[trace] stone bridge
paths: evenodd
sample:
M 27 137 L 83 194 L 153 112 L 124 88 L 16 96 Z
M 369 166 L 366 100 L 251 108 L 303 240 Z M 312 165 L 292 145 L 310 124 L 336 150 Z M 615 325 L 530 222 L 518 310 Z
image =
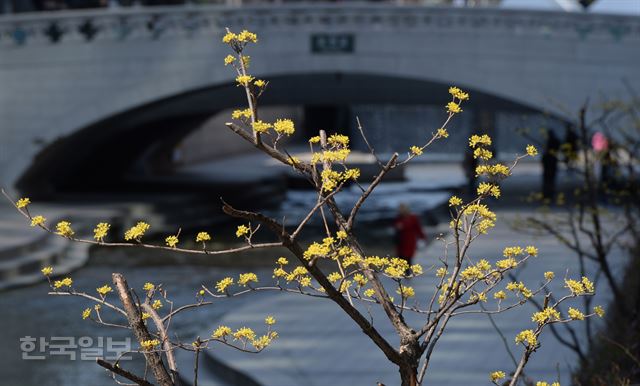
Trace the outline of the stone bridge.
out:
M 175 143 L 218 111 L 243 104 L 242 95 L 232 83 L 233 73 L 221 63 L 229 48 L 220 42 L 226 26 L 236 30 L 246 28 L 259 33 L 260 44 L 251 48 L 255 70 L 253 74 L 271 81 L 262 103 L 275 105 L 382 104 L 446 104 L 446 88 L 453 84 L 470 91 L 473 97 L 468 106 L 471 110 L 540 111 L 561 119 L 570 119 L 587 98 L 628 98 L 629 89 L 640 89 L 640 17 L 494 9 L 476 9 L 353 4 L 307 4 L 253 7 L 195 6 L 59 12 L 0 16 L 0 185 L 11 189 L 53 191 L 85 176 L 107 176 L 132 168 L 140 154 L 167 143 Z

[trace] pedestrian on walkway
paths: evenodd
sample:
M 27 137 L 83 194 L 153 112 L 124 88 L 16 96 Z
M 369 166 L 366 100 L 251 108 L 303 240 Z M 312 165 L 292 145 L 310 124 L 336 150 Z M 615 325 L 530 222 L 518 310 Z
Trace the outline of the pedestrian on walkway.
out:
M 426 240 L 426 236 L 423 233 L 419 218 L 414 214 L 410 210 L 406 204 L 400 204 L 398 212 L 399 212 L 394 224 L 395 232 L 396 253 L 398 257 L 405 259 L 411 264 L 416 250 L 418 239 Z

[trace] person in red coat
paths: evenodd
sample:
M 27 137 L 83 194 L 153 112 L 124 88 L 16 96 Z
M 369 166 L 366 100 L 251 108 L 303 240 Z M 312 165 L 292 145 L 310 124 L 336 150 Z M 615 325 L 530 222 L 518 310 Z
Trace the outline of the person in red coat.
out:
M 426 240 L 426 236 L 424 234 L 418 217 L 411 212 L 407 205 L 401 204 L 399 207 L 399 214 L 394 223 L 395 231 L 396 252 L 397 256 L 406 260 L 411 264 L 415 253 L 418 239 Z

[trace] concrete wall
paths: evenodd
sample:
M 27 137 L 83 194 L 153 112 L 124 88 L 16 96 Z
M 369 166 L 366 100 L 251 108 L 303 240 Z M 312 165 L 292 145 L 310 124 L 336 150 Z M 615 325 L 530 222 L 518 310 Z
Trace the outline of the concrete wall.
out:
M 254 8 L 188 7 L 0 16 L 0 185 L 10 187 L 33 162 L 36 155 L 54 141 L 100 121 L 162 99 L 227 84 L 233 80 L 233 73 L 221 63 L 229 48 L 219 42 L 225 26 L 234 29 L 248 28 L 259 34 L 261 44 L 250 48 L 255 74 L 266 78 L 285 75 L 302 75 L 320 73 L 379 75 L 458 86 L 568 118 L 588 99 L 627 97 L 623 80 L 640 91 L 640 18 L 589 14 L 441 8 L 344 5 L 308 5 Z M 338 34 L 352 36 L 355 50 L 349 53 L 314 53 L 311 49 L 311 37 L 318 34 Z M 446 91 L 441 95 L 424 95 L 425 101 L 446 103 Z M 370 93 L 375 85 L 361 84 L 363 94 Z M 233 106 L 221 102 L 220 109 Z M 292 97 L 291 105 L 301 102 Z M 314 88 L 305 91 L 313 95 Z M 128 134 L 121 133 L 124 142 Z

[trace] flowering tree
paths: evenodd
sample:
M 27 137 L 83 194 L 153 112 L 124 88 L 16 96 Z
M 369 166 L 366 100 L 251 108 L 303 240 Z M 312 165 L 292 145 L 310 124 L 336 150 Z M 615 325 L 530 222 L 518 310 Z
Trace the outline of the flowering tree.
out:
M 580 185 L 570 192 L 561 192 L 554 198 L 545 198 L 540 194 L 533 194 L 529 199 L 541 203 L 538 212 L 520 222 L 516 227 L 523 231 L 552 236 L 571 251 L 578 260 L 580 272 L 584 275 L 589 264 L 596 268 L 594 283 L 603 280 L 610 289 L 612 297 L 612 309 L 617 317 L 630 322 L 638 319 L 638 305 L 632 302 L 637 295 L 628 293 L 623 282 L 624 277 L 614 272 L 612 262 L 613 250 L 620 248 L 630 251 L 632 256 L 637 253 L 640 237 L 638 216 L 640 207 L 637 199 L 640 189 L 638 168 L 640 164 L 640 147 L 638 117 L 640 112 L 638 104 L 615 101 L 609 101 L 590 108 L 587 103 L 579 112 L 575 124 L 569 128 L 575 131 L 575 140 L 562 144 L 554 156 L 562 159 L 567 167 L 567 171 L 575 176 Z M 586 339 L 582 339 L 572 325 L 551 326 L 551 331 L 558 341 L 573 350 L 580 359 L 582 366 L 589 367 L 592 361 L 588 352 L 598 340 L 596 335 L 626 353 L 638 351 L 637 342 L 611 342 L 617 333 L 599 332 L 586 320 Z M 592 299 L 585 296 L 582 300 L 583 307 L 590 308 Z M 631 95 L 636 101 L 638 97 Z
M 295 123 L 288 119 L 265 122 L 259 118 L 259 99 L 268 87 L 268 81 L 252 77 L 248 71 L 251 62 L 245 52 L 247 45 L 257 42 L 257 36 L 245 30 L 237 34 L 228 30 L 222 39 L 233 51 L 223 61 L 236 71 L 236 83 L 244 89 L 248 107 L 233 112 L 228 128 L 268 156 L 292 168 L 307 179 L 317 194 L 316 204 L 295 227 L 288 227 L 261 213 L 239 209 L 223 202 L 225 214 L 247 222 L 237 228 L 236 234 L 246 245 L 228 250 L 211 250 L 206 247 L 211 237 L 206 231 L 198 233 L 195 240 L 203 245 L 201 249 L 179 248 L 180 234 L 167 236 L 165 245 L 152 245 L 142 240 L 150 225 L 142 221 L 124 233 L 125 242 L 107 242 L 109 224 L 99 223 L 94 230 L 94 240 L 77 239 L 69 221 L 61 221 L 51 230 L 42 216 L 33 215 L 28 211 L 29 198 L 16 201 L 16 208 L 35 226 L 75 241 L 106 246 L 132 246 L 212 255 L 261 248 L 285 247 L 296 262 L 280 256 L 273 271 L 274 284 L 260 287 L 258 276 L 250 272 L 242 274 L 237 278 L 226 277 L 211 287 L 202 285 L 196 303 L 174 307 L 162 286 L 146 283 L 141 299 L 129 288 L 122 274 L 114 273 L 113 280 L 121 306 L 107 298 L 113 287 L 106 285 L 97 289 L 97 296 L 75 289 L 71 278 L 50 281 L 53 295 L 70 295 L 84 297 L 97 303 L 94 308 L 85 310 L 83 316 L 105 325 L 115 324 L 104 320 L 102 314 L 106 308 L 121 318 L 119 326 L 131 329 L 141 348 L 129 354 L 142 354 L 157 383 L 164 386 L 176 384 L 178 371 L 172 353 L 177 349 L 195 351 L 197 384 L 198 353 L 216 342 L 253 352 L 263 350 L 277 335 L 271 328 L 275 318 L 266 317 L 267 331 L 260 337 L 247 327 L 234 330 L 225 325 L 214 329 L 210 338 L 187 345 L 174 341 L 168 332 L 171 318 L 178 313 L 211 305 L 216 298 L 238 296 L 257 291 L 285 291 L 330 300 L 344 312 L 398 369 L 402 386 L 420 386 L 429 368 L 431 358 L 450 320 L 478 313 L 497 314 L 517 308 L 536 296 L 542 295 L 554 277 L 553 272 L 546 272 L 542 285 L 530 289 L 522 282 L 505 282 L 508 273 L 539 254 L 534 246 L 507 246 L 495 262 L 475 258 L 468 252 L 471 245 L 478 237 L 485 237 L 495 225 L 496 215 L 486 204 L 489 199 L 501 197 L 499 182 L 508 177 L 520 159 L 537 154 L 536 147 L 530 146 L 509 165 L 492 161 L 491 138 L 486 135 L 474 135 L 468 140 L 474 155 L 481 162 L 475 172 L 486 180 L 480 184 L 474 197 L 466 202 L 455 196 L 449 198 L 451 235 L 443 239 L 444 254 L 430 273 L 436 275 L 438 283 L 432 296 L 419 296 L 407 280 L 426 274 L 422 266 L 392 256 L 370 256 L 354 236 L 359 210 L 390 171 L 408 163 L 423 153 L 433 143 L 448 137 L 447 124 L 462 111 L 461 106 L 470 96 L 456 87 L 450 87 L 451 100 L 446 104 L 444 122 L 440 128 L 425 136 L 424 143 L 412 147 L 402 156 L 397 152 L 384 161 L 370 148 L 381 169 L 366 186 L 359 185 L 360 170 L 348 167 L 349 137 L 337 134 L 327 135 L 323 130 L 309 140 L 311 161 L 303 161 L 290 155 L 278 142 L 295 132 Z M 543 298 L 543 310 L 532 315 L 532 326 L 515 335 L 515 343 L 523 348 L 516 367 L 507 373 L 504 369 L 490 369 L 489 380 L 496 385 L 500 382 L 513 386 L 518 384 L 526 365 L 539 346 L 539 336 L 548 325 L 563 324 L 602 314 L 601 307 L 582 311 L 572 308 L 564 315 L 558 311 L 560 304 L 594 294 L 594 285 L 586 276 L 576 279 L 565 278 L 566 293 L 552 299 L 549 293 Z M 391 343 L 359 309 L 359 304 L 379 306 L 393 326 L 398 344 Z M 321 217 L 326 236 L 304 247 L 298 238 L 305 226 L 315 216 Z M 335 198 L 349 183 L 357 183 L 363 191 L 347 213 L 338 208 Z M 140 385 L 151 384 L 148 380 L 123 369 L 118 363 L 113 364 L 100 360 L 101 366 Z M 253 236 L 262 227 L 269 229 L 276 240 L 268 243 L 253 243 Z M 414 327 L 405 320 L 406 311 L 422 315 L 422 322 Z M 46 267 L 43 272 L 48 278 L 53 271 Z M 171 305 L 163 314 L 163 302 Z M 368 143 L 363 129 L 363 140 Z

